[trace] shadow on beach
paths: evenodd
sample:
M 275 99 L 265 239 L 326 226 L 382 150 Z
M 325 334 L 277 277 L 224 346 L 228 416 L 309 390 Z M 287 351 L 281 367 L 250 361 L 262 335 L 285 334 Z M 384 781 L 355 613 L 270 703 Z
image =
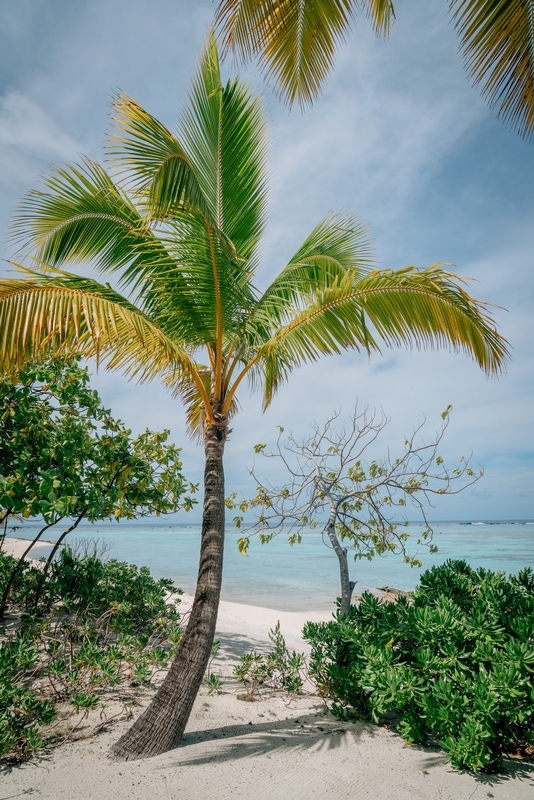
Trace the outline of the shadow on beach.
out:
M 269 641 L 254 639 L 249 636 L 236 633 L 231 633 L 225 632 L 216 634 L 216 638 L 219 642 L 219 649 L 213 664 L 227 665 L 236 663 L 244 654 L 254 651 L 265 655 L 272 651 L 273 647 L 272 643 Z
M 186 732 L 177 751 L 177 759 L 172 762 L 172 766 L 199 765 L 214 762 L 223 762 L 255 756 L 274 754 L 276 751 L 287 750 L 299 751 L 313 749 L 319 752 L 337 749 L 345 744 L 350 744 L 364 735 L 373 737 L 376 730 L 374 726 L 363 723 L 341 723 L 337 720 L 325 718 L 321 712 L 313 714 L 304 714 L 295 719 L 276 720 L 259 723 L 244 723 L 197 731 Z M 213 747 L 202 747 L 201 751 L 187 750 L 195 745 L 213 742 Z
M 449 769 L 455 773 L 471 775 L 476 782 L 489 789 L 497 785 L 505 784 L 510 780 L 528 781 L 534 788 L 534 764 L 530 762 L 508 758 L 504 760 L 503 769 L 502 773 L 476 773 L 465 770 L 457 770 L 449 765 Z M 426 758 L 422 760 L 423 769 L 429 771 L 434 768 L 446 763 L 444 752 L 437 746 L 435 748 L 425 747 L 421 745 L 412 745 L 411 749 L 418 752 L 422 755 L 426 754 Z M 393 731 L 400 739 L 400 735 Z
M 295 719 L 277 720 L 259 723 L 230 725 L 186 733 L 172 763 L 172 767 L 181 767 L 225 762 L 259 756 L 271 757 L 283 751 L 291 751 L 296 754 L 305 750 L 312 750 L 323 753 L 357 744 L 362 737 L 374 739 L 380 731 L 376 726 L 366 722 L 346 723 L 314 713 L 308 713 Z M 502 785 L 511 780 L 526 782 L 534 787 L 534 764 L 506 758 L 501 774 L 469 773 L 477 783 L 489 790 L 497 785 Z M 446 764 L 445 754 L 438 748 L 413 746 L 409 749 L 419 752 L 421 758 L 418 768 L 429 772 Z M 194 746 L 207 743 L 208 747 L 197 748 Z M 168 763 L 160 768 L 168 768 Z M 458 772 L 449 766 L 452 772 Z

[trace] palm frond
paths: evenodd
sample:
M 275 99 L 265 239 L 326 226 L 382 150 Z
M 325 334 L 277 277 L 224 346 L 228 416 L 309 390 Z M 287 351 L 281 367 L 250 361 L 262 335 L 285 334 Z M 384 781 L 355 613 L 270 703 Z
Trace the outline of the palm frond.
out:
M 201 56 L 189 96 L 189 105 L 182 115 L 179 135 L 189 156 L 210 209 L 210 218 L 232 243 L 238 258 L 248 260 L 252 258 L 265 223 L 267 183 L 266 178 L 266 164 L 267 144 L 265 115 L 260 99 L 252 94 L 249 87 L 238 80 L 222 85 L 217 44 L 214 35 L 211 31 Z
M 110 288 L 76 276 L 59 275 L 30 280 L 0 279 L 0 368 L 4 371 L 14 371 L 31 357 L 68 352 L 73 352 L 105 362 L 107 369 L 117 369 L 144 382 L 164 373 L 193 370 L 189 354 L 143 314 Z M 75 288 L 73 284 L 76 279 L 86 283 Z
M 492 109 L 497 108 L 499 116 L 510 123 L 524 138 L 531 139 L 534 133 L 534 3 L 530 0 L 451 0 L 450 6 L 456 28 L 459 33 L 467 67 L 476 84 L 482 84 L 482 92 L 487 98 Z
M 177 138 L 160 122 L 146 111 L 129 95 L 121 93 L 113 101 L 113 126 L 108 136 L 107 149 L 109 160 L 116 168 L 117 175 L 123 179 L 125 185 L 134 189 L 147 203 L 150 216 L 157 219 L 163 219 L 184 209 L 198 209 L 209 216 L 210 210 L 190 160 Z
M 41 178 L 46 191 L 34 189 L 25 194 L 15 212 L 10 227 L 10 240 L 20 246 L 21 253 L 32 250 L 38 259 L 59 266 L 68 260 L 75 263 L 90 259 L 101 270 L 119 269 L 132 260 L 136 247 L 142 240 L 145 233 L 145 222 L 127 197 L 117 188 L 104 168 L 92 159 L 84 158 L 81 164 L 58 168 Z
M 340 353 L 347 349 L 379 351 L 381 343 L 388 347 L 405 345 L 418 348 L 443 347 L 468 354 L 488 373 L 501 372 L 508 356 L 507 343 L 498 332 L 485 304 L 470 297 L 461 286 L 461 281 L 451 273 L 436 265 L 423 271 L 411 267 L 397 271 L 374 271 L 362 277 L 347 275 L 328 289 L 318 292 L 315 301 L 296 313 L 293 319 L 275 333 L 258 352 L 265 372 L 265 405 L 269 404 L 278 386 L 296 366 L 308 361 L 314 361 L 322 355 Z
M 251 51 L 255 54 L 260 54 L 260 63 L 267 78 L 274 86 L 278 94 L 291 106 L 296 100 L 302 108 L 310 105 L 319 94 L 326 77 L 331 70 L 335 54 L 340 44 L 344 42 L 349 25 L 352 3 L 348 0 L 265 0 L 257 3 L 249 20 L 247 34 L 253 44 L 244 46 L 243 33 L 246 27 L 242 24 L 234 29 L 234 33 L 226 32 L 226 41 L 242 48 L 244 54 Z M 224 8 L 219 7 L 220 18 L 224 20 L 223 14 Z M 250 2 L 245 9 L 241 3 L 241 11 L 249 11 Z M 235 20 L 241 22 L 239 15 L 234 15 Z
M 164 381 L 171 390 L 174 397 L 179 398 L 185 407 L 186 413 L 187 428 L 190 436 L 194 440 L 201 441 L 203 434 L 204 424 L 206 417 L 206 407 L 202 396 L 199 391 L 198 384 L 193 381 L 190 374 L 185 370 L 180 373 L 173 371 Z M 195 367 L 204 387 L 205 393 L 209 396 L 211 392 L 211 369 L 205 366 L 196 363 Z M 234 416 L 239 409 L 238 401 L 233 397 L 228 414 L 228 418 Z
M 261 66 L 281 97 L 291 106 L 296 100 L 302 108 L 312 104 L 319 94 L 332 67 L 336 52 L 346 38 L 353 13 L 366 10 L 377 32 L 387 35 L 394 15 L 392 0 L 221 0 L 216 12 L 216 23 L 221 31 L 225 50 L 231 49 L 245 60 L 259 56 Z
M 56 266 L 88 260 L 97 271 L 117 273 L 120 286 L 127 288 L 139 298 L 143 308 L 153 319 L 159 314 L 163 319 L 162 299 L 166 308 L 170 302 L 169 293 L 172 287 L 173 333 L 181 339 L 194 340 L 205 333 L 205 320 L 195 303 L 195 291 L 166 248 L 162 237 L 157 235 L 130 200 L 113 182 L 104 167 L 86 158 L 82 164 L 61 168 L 42 178 L 48 191 L 31 191 L 23 199 L 12 221 L 12 238 L 26 250 L 33 248 L 33 262 Z M 184 219 L 191 219 L 191 213 L 183 212 Z
M 391 26 L 395 19 L 395 15 L 394 6 L 392 0 L 362 0 L 361 5 L 363 10 L 366 10 L 368 16 L 372 23 L 377 35 L 387 36 L 390 32 Z
M 287 265 L 266 290 L 251 314 L 250 323 L 256 328 L 261 325 L 261 336 L 266 331 L 274 331 L 281 323 L 288 313 L 294 314 L 296 308 L 305 306 L 316 294 L 318 290 L 325 289 L 343 278 L 349 269 L 353 276 L 357 274 L 363 275 L 374 266 L 373 249 L 366 226 L 352 214 L 330 213 L 314 229 Z
M 246 266 L 232 258 L 228 251 L 224 237 L 220 237 L 217 229 L 208 224 L 201 214 L 190 214 L 169 224 L 166 231 L 161 233 L 157 242 L 162 244 L 173 265 L 154 287 L 146 298 L 146 308 L 168 334 L 180 336 L 182 330 L 181 311 L 188 315 L 191 310 L 197 327 L 190 332 L 188 341 L 197 346 L 210 342 L 217 342 L 219 324 L 225 335 L 231 334 L 240 323 L 241 317 L 256 301 Z

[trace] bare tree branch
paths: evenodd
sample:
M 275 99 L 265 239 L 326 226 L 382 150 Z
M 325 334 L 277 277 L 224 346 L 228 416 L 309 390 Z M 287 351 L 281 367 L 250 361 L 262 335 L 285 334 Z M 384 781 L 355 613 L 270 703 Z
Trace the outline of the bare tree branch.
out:
M 251 471 L 257 482 L 256 496 L 237 502 L 235 493 L 227 499 L 227 507 L 245 512 L 254 508 L 257 518 L 253 524 L 244 526 L 245 535 L 238 540 L 240 552 L 246 556 L 251 537 L 257 535 L 261 543 L 267 543 L 278 533 L 286 533 L 290 544 L 300 543 L 303 531 L 322 526 L 323 541 L 335 551 L 339 561 L 341 586 L 341 611 L 348 613 L 354 583 L 350 581 L 347 556 L 349 550 L 353 551 L 355 560 L 365 558 L 369 560 L 389 552 L 399 554 L 410 566 L 421 566 L 421 560 L 407 550 L 409 522 L 405 515 L 408 508 L 414 509 L 425 527 L 414 543 L 436 553 L 432 529 L 427 516 L 436 496 L 458 494 L 480 479 L 484 472 L 472 469 L 469 458 L 461 457 L 454 468 L 447 467 L 438 452 L 449 424 L 450 405 L 443 414 L 441 427 L 427 442 L 423 438 L 424 421 L 406 438 L 399 456 L 393 457 L 389 449 L 382 460 L 363 461 L 365 455 L 390 421 L 385 415 L 359 411 L 356 404 L 347 427 L 337 428 L 342 412 L 335 410 L 323 425 L 313 423 L 311 436 L 296 442 L 291 435 L 284 439 L 284 429 L 280 427 L 275 451 L 267 452 L 264 445 L 255 445 L 256 453 L 279 462 L 287 476 L 287 483 L 276 487 L 269 481 L 259 479 L 254 467 Z M 237 526 L 242 528 L 244 517 L 240 515 L 233 518 Z

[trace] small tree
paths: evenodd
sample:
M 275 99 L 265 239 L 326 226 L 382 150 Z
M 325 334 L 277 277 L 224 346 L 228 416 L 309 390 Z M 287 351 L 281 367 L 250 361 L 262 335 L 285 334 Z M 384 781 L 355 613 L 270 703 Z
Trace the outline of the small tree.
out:
M 10 517 L 42 519 L 43 525 L 27 548 L 5 586 L 0 604 L 0 614 L 3 615 L 12 586 L 28 552 L 48 529 L 62 525 L 64 528 L 49 557 L 36 593 L 36 603 L 51 562 L 64 538 L 84 519 L 94 522 L 106 519 L 132 519 L 153 514 L 166 514 L 182 509 L 189 510 L 195 501 L 184 493 L 195 491 L 196 486 L 185 483 L 179 458 L 180 448 L 166 443 L 170 431 L 155 433 L 148 430 L 136 437 L 102 405 L 97 392 L 90 389 L 88 371 L 79 366 L 79 359 L 56 358 L 23 367 L 14 380 L 0 380 L 0 524 L 6 525 Z
M 238 506 L 243 513 L 250 508 L 260 508 L 257 521 L 238 542 L 240 552 L 246 556 L 252 535 L 257 533 L 262 544 L 269 542 L 279 532 L 289 532 L 289 544 L 300 543 L 303 530 L 323 525 L 323 536 L 335 552 L 339 561 L 341 589 L 341 613 L 348 613 L 355 583 L 349 579 L 348 550 L 353 550 L 355 560 L 391 553 L 399 553 L 410 566 L 421 566 L 422 561 L 407 552 L 409 522 L 398 523 L 397 514 L 410 506 L 420 515 L 425 527 L 415 544 L 426 546 L 431 553 L 438 550 L 432 542 L 433 532 L 427 518 L 426 506 L 432 506 L 432 495 L 457 494 L 480 478 L 483 472 L 476 473 L 463 456 L 455 468 L 448 469 L 438 451 L 449 422 L 450 405 L 442 415 L 442 427 L 429 444 L 418 441 L 424 422 L 405 440 L 403 452 L 394 459 L 388 451 L 385 458 L 364 463 L 362 457 L 389 422 L 388 418 L 353 411 L 348 429 L 334 430 L 341 413 L 335 411 L 323 426 L 313 424 L 313 434 L 298 443 L 290 436 L 283 442 L 284 428 L 280 428 L 275 452 L 265 452 L 266 444 L 255 445 L 255 452 L 279 461 L 290 480 L 280 488 L 258 480 L 254 468 L 251 473 L 258 481 L 257 494 L 250 500 L 236 504 L 236 494 L 231 495 L 226 504 L 231 508 Z M 241 527 L 243 516 L 233 518 L 237 526 Z

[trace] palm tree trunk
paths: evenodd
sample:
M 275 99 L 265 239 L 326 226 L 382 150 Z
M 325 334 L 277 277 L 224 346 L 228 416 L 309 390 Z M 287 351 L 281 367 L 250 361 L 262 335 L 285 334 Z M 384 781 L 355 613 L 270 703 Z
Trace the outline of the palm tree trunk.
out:
M 112 748 L 111 757 L 116 760 L 130 760 L 152 756 L 165 752 L 177 746 L 180 742 L 207 667 L 213 643 L 222 581 L 224 538 L 224 481 L 223 458 L 226 430 L 219 426 L 206 426 L 205 446 L 204 498 L 200 560 L 196 592 L 188 624 L 176 656 L 162 685 L 150 705 L 127 732 Z

